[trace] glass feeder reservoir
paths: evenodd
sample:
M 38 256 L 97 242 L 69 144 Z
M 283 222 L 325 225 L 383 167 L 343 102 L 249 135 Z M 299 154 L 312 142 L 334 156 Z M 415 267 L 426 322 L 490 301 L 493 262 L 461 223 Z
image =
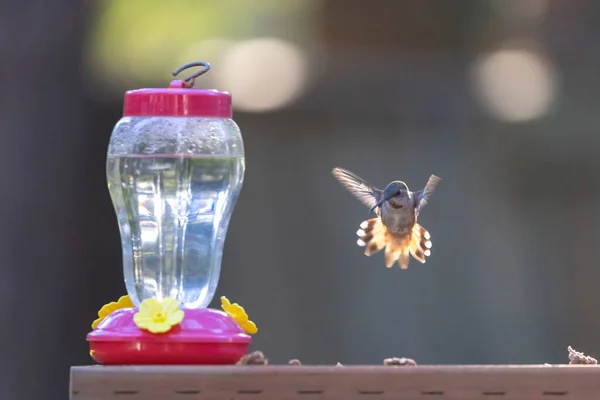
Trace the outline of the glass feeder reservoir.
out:
M 169 297 L 177 299 L 183 308 L 200 308 L 208 306 L 214 295 L 219 279 L 223 247 L 229 222 L 241 188 L 245 171 L 243 142 L 239 128 L 232 119 L 231 96 L 225 92 L 184 88 L 176 80 L 169 89 L 143 89 L 126 92 L 123 118 L 116 124 L 109 143 L 107 162 L 107 176 L 110 195 L 117 215 L 122 244 L 124 277 L 128 293 L 136 306 L 146 298 L 154 297 L 160 300 Z

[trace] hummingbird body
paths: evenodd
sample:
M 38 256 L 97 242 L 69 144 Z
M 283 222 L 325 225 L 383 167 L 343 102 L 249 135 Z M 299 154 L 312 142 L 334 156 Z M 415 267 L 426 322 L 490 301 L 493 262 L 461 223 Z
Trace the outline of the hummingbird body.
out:
M 365 255 L 369 256 L 385 248 L 385 261 L 386 267 L 391 268 L 397 260 L 402 269 L 407 269 L 409 262 L 409 254 L 422 263 L 426 263 L 425 257 L 430 255 L 432 245 L 428 231 L 417 223 L 419 212 L 427 202 L 430 196 L 441 179 L 434 175 L 431 175 L 424 189 L 416 192 L 411 192 L 403 181 L 394 181 L 390 183 L 382 190 L 373 187 L 361 178 L 349 171 L 341 168 L 334 168 L 332 174 L 353 194 L 364 204 L 376 213 L 377 217 L 362 222 L 357 233 L 359 237 L 357 244 L 366 247 Z
M 397 234 L 404 234 L 410 232 L 416 221 L 414 202 L 414 197 L 410 191 L 405 196 L 399 197 L 395 197 L 381 204 L 378 215 L 381 219 L 383 224 L 387 227 L 388 231 Z

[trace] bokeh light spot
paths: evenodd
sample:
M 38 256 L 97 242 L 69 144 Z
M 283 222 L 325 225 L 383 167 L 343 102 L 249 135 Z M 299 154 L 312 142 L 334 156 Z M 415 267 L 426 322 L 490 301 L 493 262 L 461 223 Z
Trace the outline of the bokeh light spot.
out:
M 522 122 L 539 118 L 545 115 L 549 110 L 555 98 L 557 89 L 557 75 L 551 63 L 543 56 L 528 50 L 518 49 L 505 49 L 481 56 L 473 65 L 471 78 L 477 97 L 481 104 L 493 117 L 506 122 Z
M 219 60 L 220 68 L 214 70 L 214 77 L 218 87 L 222 88 L 232 93 L 233 106 L 239 110 L 251 112 L 263 112 L 278 109 L 289 104 L 299 97 L 303 90 L 307 80 L 307 63 L 306 56 L 300 48 L 291 43 L 276 38 L 258 38 L 237 43 L 229 47 Z

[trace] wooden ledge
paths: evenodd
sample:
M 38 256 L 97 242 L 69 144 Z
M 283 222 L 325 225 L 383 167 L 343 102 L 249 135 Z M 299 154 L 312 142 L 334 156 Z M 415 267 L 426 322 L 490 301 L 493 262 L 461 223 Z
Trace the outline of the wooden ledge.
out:
M 408 400 L 600 400 L 600 368 L 596 365 L 497 365 L 432 366 L 304 366 L 269 365 L 265 366 L 77 366 L 71 368 L 71 400 L 84 400 L 126 399 L 135 400 L 192 400 L 249 399 L 290 400 L 300 399 L 381 400 L 385 399 Z

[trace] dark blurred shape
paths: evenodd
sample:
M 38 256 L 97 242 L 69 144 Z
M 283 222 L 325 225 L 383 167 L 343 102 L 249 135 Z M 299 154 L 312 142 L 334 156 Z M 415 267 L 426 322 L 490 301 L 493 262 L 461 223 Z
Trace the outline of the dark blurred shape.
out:
M 392 357 L 394 358 L 390 358 L 384 359 L 383 364 L 387 366 L 417 366 L 416 362 L 412 359 L 408 358 L 404 358 L 404 357 L 400 358 Z
M 116 226 L 106 189 L 104 170 L 104 153 L 112 121 L 93 120 L 93 105 L 88 101 L 82 85 L 82 49 L 87 27 L 93 15 L 92 3 L 60 0 L 50 1 L 3 2 L 0 11 L 0 129 L 5 154 L 0 159 L 4 180 L 4 190 L 0 200 L 2 215 L 0 250 L 3 262 L 0 298 L 3 326 L 1 337 L 3 351 L 0 360 L 0 399 L 65 399 L 68 394 L 68 369 L 70 365 L 90 362 L 85 337 L 95 316 L 94 311 L 123 292 L 121 272 L 113 267 L 119 262 L 117 237 L 111 234 Z
M 439 0 L 406 1 L 390 0 L 377 0 L 367 5 L 362 0 L 323 0 L 322 12 L 320 16 L 320 27 L 325 44 L 332 49 L 362 48 L 371 51 L 385 51 L 393 53 L 404 51 L 413 51 L 418 53 L 439 52 L 459 52 L 465 50 L 467 42 L 464 36 L 469 26 L 468 13 L 477 2 L 472 0 L 447 1 Z
M 265 356 L 263 352 L 259 351 L 254 351 L 244 356 L 239 360 L 237 364 L 240 365 L 266 365 L 268 364 L 268 360 Z

